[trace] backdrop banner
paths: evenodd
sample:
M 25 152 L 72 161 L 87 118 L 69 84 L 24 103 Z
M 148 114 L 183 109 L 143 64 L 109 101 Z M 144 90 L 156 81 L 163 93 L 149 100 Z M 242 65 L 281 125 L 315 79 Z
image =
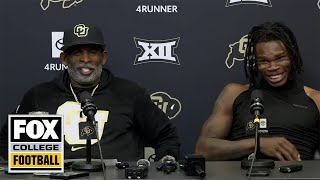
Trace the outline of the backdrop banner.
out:
M 319 47 L 320 35 L 320 0 L 281 0 L 156 0 L 21 0 L 2 0 L 0 4 L 1 22 L 0 34 L 2 42 L 0 46 L 1 61 L 1 117 L 0 126 L 7 120 L 7 115 L 15 110 L 27 90 L 38 83 L 50 80 L 65 68 L 60 62 L 59 57 L 64 28 L 80 23 L 91 23 L 100 26 L 105 36 L 106 48 L 109 54 L 107 66 L 115 75 L 135 81 L 148 90 L 152 99 L 169 117 L 178 128 L 182 143 L 182 155 L 193 153 L 195 144 L 203 123 L 211 113 L 214 102 L 219 93 L 226 84 L 231 82 L 246 83 L 243 67 L 243 58 L 247 41 L 247 34 L 253 25 L 260 24 L 266 21 L 279 21 L 284 23 L 292 29 L 296 36 L 304 62 L 304 77 L 306 85 L 316 89 L 320 89 L 320 74 L 318 70 L 320 66 L 320 52 Z

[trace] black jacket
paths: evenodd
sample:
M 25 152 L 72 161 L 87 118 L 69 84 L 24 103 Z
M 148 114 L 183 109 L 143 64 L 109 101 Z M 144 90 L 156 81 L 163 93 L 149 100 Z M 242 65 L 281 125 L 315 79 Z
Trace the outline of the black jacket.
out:
M 99 127 L 99 134 L 102 134 L 101 143 L 103 155 L 104 159 L 133 160 L 143 158 L 145 145 L 146 146 L 155 148 L 156 160 L 160 159 L 165 155 L 171 155 L 177 158 L 180 145 L 177 134 L 176 129 L 165 114 L 152 102 L 147 92 L 136 84 L 130 81 L 113 76 L 108 70 L 104 69 L 102 74 L 100 83 L 93 96 L 94 102 L 98 109 L 98 111 L 95 117 Z M 70 89 L 69 84 L 69 76 L 66 70 L 52 81 L 40 84 L 29 90 L 25 95 L 18 110 L 17 114 L 27 114 L 32 111 L 45 111 L 51 114 L 64 114 L 65 118 L 64 128 L 65 136 L 65 159 L 78 158 L 85 158 L 85 140 L 78 141 L 79 135 L 77 131 L 80 114 L 80 107 Z M 7 146 L 8 142 L 7 131 L 7 123 L 2 129 L 0 135 L 0 155 L 7 158 Z M 97 143 L 93 140 L 92 153 L 92 158 L 100 158 Z M 76 90 L 76 95 L 80 92 Z

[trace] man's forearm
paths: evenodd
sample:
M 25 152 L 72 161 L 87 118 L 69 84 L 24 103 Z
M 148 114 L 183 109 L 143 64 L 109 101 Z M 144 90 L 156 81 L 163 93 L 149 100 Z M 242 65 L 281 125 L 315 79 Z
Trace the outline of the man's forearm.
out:
M 208 160 L 231 160 L 240 158 L 246 155 L 248 155 L 254 151 L 254 139 L 247 139 L 235 141 L 232 141 L 214 138 L 207 138 L 202 140 L 197 144 L 196 149 L 196 154 L 201 154 L 205 156 L 207 161 Z

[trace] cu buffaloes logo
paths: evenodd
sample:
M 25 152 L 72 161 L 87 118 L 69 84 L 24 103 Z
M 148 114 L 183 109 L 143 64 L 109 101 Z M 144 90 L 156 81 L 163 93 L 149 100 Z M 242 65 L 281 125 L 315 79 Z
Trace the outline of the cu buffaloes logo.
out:
M 89 27 L 88 27 L 84 24 L 79 24 L 75 26 L 74 29 L 74 34 L 79 37 L 86 37 L 88 35 Z
M 244 36 L 240 38 L 240 40 L 234 43 L 230 44 L 229 45 L 229 52 L 225 61 L 226 66 L 230 69 L 233 67 L 236 61 L 242 61 L 244 60 L 245 52 L 247 46 L 248 40 L 248 35 L 244 35 Z
M 170 96 L 170 95 L 164 92 L 156 92 L 150 95 L 151 99 L 158 107 L 160 109 L 167 115 L 169 119 L 173 119 L 174 118 L 180 113 L 181 109 L 181 104 L 179 100 Z
M 65 9 L 69 9 L 71 7 L 75 6 L 83 1 L 84 0 L 41 0 L 40 5 L 43 10 L 47 10 L 50 6 L 51 3 L 57 3 L 62 2 L 62 8 Z

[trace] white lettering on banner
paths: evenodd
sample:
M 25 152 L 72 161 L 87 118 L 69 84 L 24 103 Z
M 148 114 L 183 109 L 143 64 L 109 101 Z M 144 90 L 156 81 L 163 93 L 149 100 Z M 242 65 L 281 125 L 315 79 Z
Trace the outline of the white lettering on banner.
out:
M 136 9 L 137 12 L 142 13 L 178 13 L 178 7 L 175 5 L 139 5 Z
M 174 49 L 177 48 L 180 37 L 177 38 L 165 40 L 149 40 L 137 38 L 133 37 L 136 44 L 136 47 L 141 49 L 141 53 L 137 55 L 135 60 L 134 65 L 145 63 L 153 62 L 157 62 L 170 63 L 180 65 L 180 63 L 176 54 L 174 54 Z
M 61 71 L 67 69 L 67 66 L 63 64 L 60 63 L 60 64 L 49 63 L 45 65 L 44 70 L 51 71 Z
M 236 5 L 246 4 L 250 4 L 261 5 L 265 6 L 272 7 L 271 0 L 227 0 L 225 7 L 228 7 Z

